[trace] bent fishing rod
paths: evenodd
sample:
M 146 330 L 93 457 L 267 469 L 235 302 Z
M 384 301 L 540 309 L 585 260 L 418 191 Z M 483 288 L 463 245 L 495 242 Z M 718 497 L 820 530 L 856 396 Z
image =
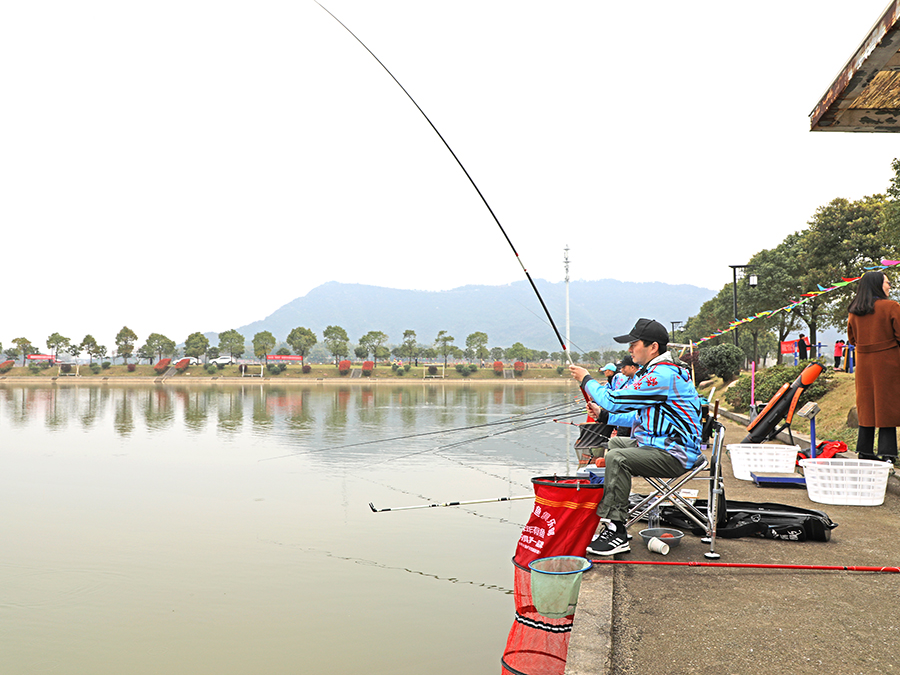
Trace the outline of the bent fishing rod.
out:
M 446 147 L 466 176 L 476 191 L 509 245 L 540 303 L 543 310 L 546 315 L 564 353 L 570 365 L 573 363 L 565 343 L 537 287 L 509 236 L 481 191 L 471 176 L 449 144 L 431 120 L 407 90 L 386 66 L 363 41 L 329 10 L 316 0 L 317 4 L 333 18 L 360 43 L 388 74 L 406 95 L 419 111 Z

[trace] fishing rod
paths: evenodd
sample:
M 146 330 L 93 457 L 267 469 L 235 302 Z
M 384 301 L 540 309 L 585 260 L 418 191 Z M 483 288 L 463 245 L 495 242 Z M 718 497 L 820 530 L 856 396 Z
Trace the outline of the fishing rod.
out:
M 722 563 L 689 561 L 685 562 L 669 561 L 643 561 L 596 559 L 590 558 L 591 563 L 645 565 L 656 565 L 702 567 L 741 568 L 760 569 L 811 570 L 871 572 L 900 573 L 900 568 L 892 567 L 822 565 L 759 564 L 747 563 Z
M 376 513 L 394 511 L 409 510 L 440 507 L 448 507 L 475 504 L 511 501 L 515 500 L 534 499 L 534 494 L 526 495 L 494 498 L 464 501 L 458 501 L 442 503 L 434 503 L 419 505 L 398 507 L 377 509 L 371 501 L 369 504 L 370 509 Z
M 543 299 L 510 238 L 479 188 L 456 154 L 431 120 L 411 95 L 393 74 L 365 43 L 329 10 L 316 0 L 317 4 L 333 18 L 365 48 L 369 53 L 390 76 L 415 106 L 438 136 L 464 173 L 476 191 L 509 245 L 540 303 L 570 365 L 573 363 L 565 343 Z

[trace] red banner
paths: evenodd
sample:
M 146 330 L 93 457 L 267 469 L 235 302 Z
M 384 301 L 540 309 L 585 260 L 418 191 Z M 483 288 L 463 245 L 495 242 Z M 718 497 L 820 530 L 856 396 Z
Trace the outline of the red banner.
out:
M 796 341 L 784 341 L 780 343 L 781 345 L 781 354 L 793 354 L 796 350 Z
M 266 361 L 302 361 L 304 356 L 297 355 L 266 355 Z
M 30 354 L 25 357 L 29 360 L 46 360 L 51 361 L 55 358 L 51 355 L 34 354 Z

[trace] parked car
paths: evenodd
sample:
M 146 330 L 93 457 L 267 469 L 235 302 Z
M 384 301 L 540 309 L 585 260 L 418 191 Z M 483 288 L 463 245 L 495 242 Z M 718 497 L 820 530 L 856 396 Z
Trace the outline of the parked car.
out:
M 223 355 L 225 356 L 220 356 L 214 359 L 210 359 L 209 362 L 210 363 L 218 365 L 227 365 L 235 363 L 235 359 L 234 359 L 229 355 Z

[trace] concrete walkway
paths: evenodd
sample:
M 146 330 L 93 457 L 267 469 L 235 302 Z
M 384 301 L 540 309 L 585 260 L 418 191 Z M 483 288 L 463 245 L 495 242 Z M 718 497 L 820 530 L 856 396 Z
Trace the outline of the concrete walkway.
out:
M 584 576 L 568 654 L 566 675 L 643 675 L 647 673 L 725 673 L 731 675 L 757 675 L 764 672 L 796 675 L 900 673 L 900 574 L 835 571 L 809 571 L 730 568 L 608 565 L 598 564 Z M 824 511 L 838 525 L 829 542 L 781 542 L 757 538 L 719 539 L 716 549 L 722 556 L 718 562 L 795 565 L 900 566 L 900 481 L 896 475 L 890 478 L 884 505 L 875 507 L 821 505 L 809 500 L 805 488 L 762 488 L 734 478 L 729 457 L 722 462 L 728 500 L 785 504 Z M 690 533 L 666 558 L 649 552 L 637 535 L 640 526 L 634 525 L 631 552 L 615 556 L 619 560 L 686 561 L 704 562 L 708 546 Z M 739 443 L 746 433 L 743 425 L 727 421 L 726 443 Z M 633 490 L 647 493 L 647 485 L 637 478 Z

